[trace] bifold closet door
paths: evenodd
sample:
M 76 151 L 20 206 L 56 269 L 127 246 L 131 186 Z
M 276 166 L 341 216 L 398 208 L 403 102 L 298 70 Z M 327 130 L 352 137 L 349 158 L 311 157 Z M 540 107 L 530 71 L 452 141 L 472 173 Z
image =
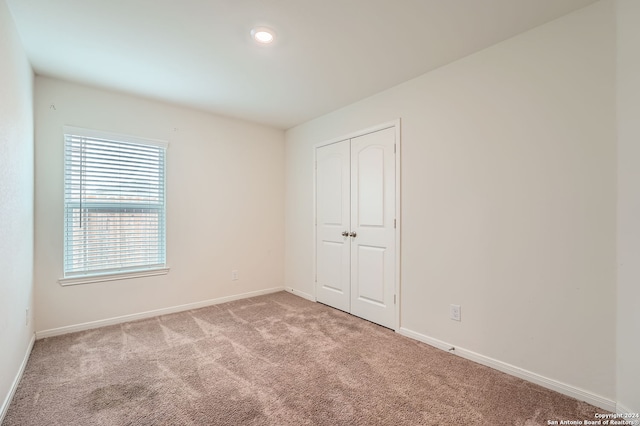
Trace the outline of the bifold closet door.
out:
M 396 265 L 395 228 L 396 177 L 395 164 L 395 128 L 390 128 L 316 148 L 316 297 L 318 301 L 388 327 L 395 328 L 395 269 Z

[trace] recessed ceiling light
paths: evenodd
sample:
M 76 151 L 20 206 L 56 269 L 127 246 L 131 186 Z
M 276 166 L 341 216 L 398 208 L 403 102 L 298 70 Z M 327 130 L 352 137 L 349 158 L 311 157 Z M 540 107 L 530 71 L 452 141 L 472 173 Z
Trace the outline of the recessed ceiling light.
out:
M 273 42 L 275 38 L 275 32 L 269 28 L 263 27 L 256 27 L 251 30 L 251 35 L 253 39 L 257 42 L 261 44 L 269 44 Z

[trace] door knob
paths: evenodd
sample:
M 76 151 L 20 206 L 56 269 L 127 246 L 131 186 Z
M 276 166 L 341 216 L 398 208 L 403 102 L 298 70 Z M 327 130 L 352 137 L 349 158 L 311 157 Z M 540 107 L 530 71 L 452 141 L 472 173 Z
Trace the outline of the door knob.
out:
M 349 233 L 347 231 L 343 231 L 341 234 L 342 236 L 347 237 L 349 236 Z
M 355 238 L 357 236 L 356 232 L 352 232 L 348 235 L 351 237 Z

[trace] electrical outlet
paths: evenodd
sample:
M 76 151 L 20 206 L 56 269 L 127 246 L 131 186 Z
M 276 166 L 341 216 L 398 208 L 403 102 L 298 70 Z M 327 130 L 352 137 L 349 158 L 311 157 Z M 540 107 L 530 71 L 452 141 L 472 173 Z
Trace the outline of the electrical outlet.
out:
M 450 318 L 453 320 L 457 321 L 461 321 L 461 306 L 452 304 L 450 306 Z
M 232 270 L 231 275 L 232 282 L 233 281 L 239 280 L 239 275 L 238 270 Z
M 25 320 L 27 327 L 29 324 L 29 318 L 30 320 L 29 312 L 29 308 L 26 308 L 26 322 Z

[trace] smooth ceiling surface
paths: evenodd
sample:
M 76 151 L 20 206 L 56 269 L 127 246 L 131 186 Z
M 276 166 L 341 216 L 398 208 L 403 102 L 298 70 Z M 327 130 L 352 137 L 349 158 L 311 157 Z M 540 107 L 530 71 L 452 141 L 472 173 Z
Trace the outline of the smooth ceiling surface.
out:
M 258 122 L 285 129 L 344 106 L 590 4 L 595 0 L 294 0 L 7 0 L 35 73 L 189 106 L 219 114 Z M 251 27 L 265 25 L 276 29 L 277 39 L 272 46 L 257 46 L 250 38 Z

